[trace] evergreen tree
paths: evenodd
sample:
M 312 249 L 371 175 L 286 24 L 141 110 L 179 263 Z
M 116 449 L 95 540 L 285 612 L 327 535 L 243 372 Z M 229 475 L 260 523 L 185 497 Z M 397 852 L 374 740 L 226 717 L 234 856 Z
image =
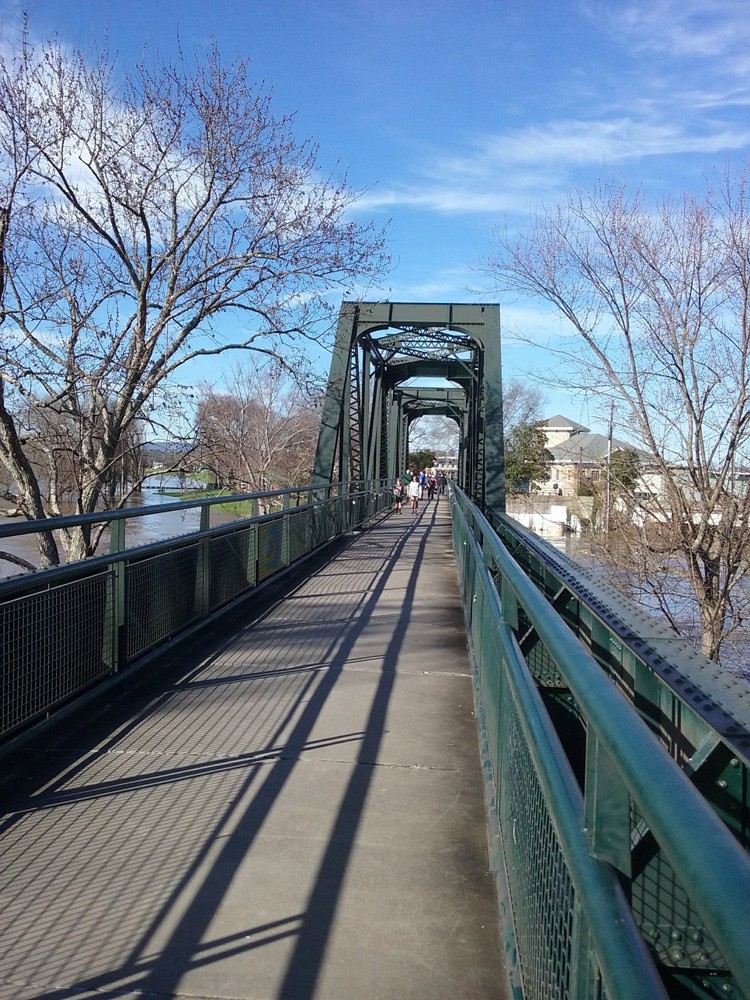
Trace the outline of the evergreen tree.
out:
M 518 424 L 511 432 L 505 443 L 505 459 L 506 487 L 509 492 L 527 492 L 549 479 L 549 471 L 553 456 L 546 450 L 546 438 L 544 432 L 540 427 L 530 424 Z

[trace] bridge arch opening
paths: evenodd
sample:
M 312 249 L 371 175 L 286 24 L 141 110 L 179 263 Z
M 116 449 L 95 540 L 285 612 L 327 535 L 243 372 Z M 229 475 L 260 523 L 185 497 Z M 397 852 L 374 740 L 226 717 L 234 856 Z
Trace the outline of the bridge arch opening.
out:
M 499 306 L 491 305 L 343 302 L 340 313 L 314 468 L 313 485 L 320 485 L 338 479 L 369 480 L 396 477 L 405 467 L 411 423 L 427 414 L 448 416 L 459 426 L 458 481 L 483 508 L 504 509 L 504 464 L 503 460 Z

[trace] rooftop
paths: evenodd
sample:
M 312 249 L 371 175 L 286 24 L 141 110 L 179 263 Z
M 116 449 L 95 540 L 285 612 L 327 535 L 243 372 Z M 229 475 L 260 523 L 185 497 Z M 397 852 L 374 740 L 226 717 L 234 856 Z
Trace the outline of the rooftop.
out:
M 572 420 L 559 414 L 540 422 L 538 426 L 551 430 L 555 430 L 559 431 L 566 430 L 571 432 L 571 434 L 587 433 L 590 429 Z
M 596 433 L 587 432 L 585 433 L 577 433 L 567 440 L 559 444 L 547 447 L 555 462 L 580 462 L 597 463 L 606 459 L 608 451 L 609 440 L 607 435 Z M 625 450 L 638 451 L 630 444 L 616 438 L 612 438 L 612 452 Z

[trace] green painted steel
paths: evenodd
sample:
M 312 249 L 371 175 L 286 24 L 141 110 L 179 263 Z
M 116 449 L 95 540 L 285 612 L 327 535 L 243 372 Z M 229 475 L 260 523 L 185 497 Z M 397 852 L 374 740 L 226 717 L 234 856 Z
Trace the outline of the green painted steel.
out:
M 0 538 L 82 524 L 110 523 L 111 553 L 81 562 L 0 581 L 0 637 L 2 641 L 2 672 L 0 676 L 0 740 L 5 739 L 188 630 L 342 534 L 351 531 L 392 505 L 389 482 L 329 484 L 325 489 L 298 488 L 255 495 L 211 499 L 0 526 Z M 133 549 L 126 546 L 126 523 L 168 511 L 183 511 L 201 508 L 200 531 Z M 281 509 L 211 529 L 210 508 L 242 498 Z
M 512 994 L 518 1000 L 629 1000 L 750 998 L 750 691 L 684 646 L 612 591 L 500 512 L 483 513 L 460 488 L 453 491 L 454 542 L 474 667 L 478 717 L 488 784 L 491 836 L 505 926 L 504 947 Z M 109 520 L 112 551 L 106 556 L 0 582 L 0 628 L 3 662 L 0 702 L 0 738 L 11 737 L 81 693 L 129 667 L 313 552 L 391 506 L 390 478 L 304 487 L 250 497 L 255 516 L 212 529 L 209 511 L 224 498 L 42 522 L 44 529 Z M 405 452 L 411 403 L 423 404 L 419 389 L 401 388 L 388 377 L 372 387 L 371 439 L 360 453 L 368 465 Z M 201 507 L 199 531 L 140 548 L 127 548 L 127 524 L 136 517 Z M 0 527 L 0 536 L 41 530 L 39 522 Z M 379 422 L 384 436 L 373 444 L 373 429 Z
M 697 790 L 746 851 L 750 850 L 750 689 L 743 680 L 732 675 L 687 646 L 657 620 L 505 515 L 491 516 L 495 528 L 525 573 L 634 709 Z M 609 855 L 629 881 L 633 909 L 644 937 L 661 964 L 668 970 L 678 996 L 710 998 L 744 996 L 726 968 L 720 945 L 666 851 L 632 801 L 630 825 L 632 844 L 624 844 L 623 826 L 615 817 L 629 805 L 605 752 L 594 751 L 581 766 L 589 783 L 608 797 L 610 817 L 605 824 L 620 830 L 620 846 L 609 844 Z M 529 663 L 549 705 L 554 705 L 558 728 L 564 734 L 567 754 L 578 762 L 590 748 L 580 723 L 581 707 L 564 677 L 550 667 L 545 649 L 534 629 L 527 628 L 524 642 Z M 750 917 L 745 916 L 744 937 L 750 940 Z M 595 849 L 600 839 L 595 827 L 592 833 Z
M 520 566 L 630 702 L 671 755 L 689 775 L 746 848 L 750 849 L 750 686 L 691 648 L 659 621 L 506 515 L 489 515 L 493 526 Z M 570 717 L 576 710 L 565 680 L 547 671 L 542 678 L 541 657 L 532 651 L 534 636 L 530 633 L 526 640 L 532 662 L 537 662 L 538 679 L 556 698 Z
M 500 310 L 496 304 L 344 302 L 341 307 L 313 474 L 313 485 L 320 486 L 337 478 L 368 479 L 383 477 L 394 479 L 405 471 L 410 425 L 419 417 L 428 414 L 447 416 L 458 424 L 460 440 L 459 481 L 484 509 L 504 509 L 504 468 L 500 348 Z M 451 387 L 405 385 L 412 379 L 449 380 Z
M 713 760 L 723 737 L 704 734 L 699 752 L 683 762 L 671 751 L 684 740 L 660 740 L 653 708 L 642 710 L 643 684 L 634 704 L 565 621 L 567 604 L 555 580 L 554 558 L 533 547 L 533 572 L 515 534 L 517 561 L 478 508 L 459 490 L 454 491 L 454 540 L 476 674 L 477 700 L 485 738 L 496 823 L 499 879 L 512 913 L 523 995 L 526 999 L 609 997 L 750 997 L 750 856 L 739 838 L 745 781 L 739 780 L 735 807 L 719 809 L 694 780 L 703 760 Z M 606 605 L 592 592 L 592 603 L 599 602 L 596 650 L 605 646 Z M 730 747 L 726 749 L 739 776 L 743 764 Z M 749 719 L 734 719 L 736 742 Z

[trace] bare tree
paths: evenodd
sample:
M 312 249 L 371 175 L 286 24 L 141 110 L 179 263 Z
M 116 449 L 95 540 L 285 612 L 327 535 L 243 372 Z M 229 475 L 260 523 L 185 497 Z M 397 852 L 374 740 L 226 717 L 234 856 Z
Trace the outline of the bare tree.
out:
M 449 417 L 443 416 L 436 416 L 428 414 L 419 418 L 411 425 L 409 433 L 409 445 L 411 451 L 432 451 L 439 455 L 457 454 L 459 441 L 459 430 L 456 421 Z
M 506 439 L 518 425 L 533 425 L 542 419 L 542 410 L 546 402 L 546 398 L 543 392 L 539 387 L 519 379 L 511 379 L 503 384 L 503 428 Z
M 650 456 L 647 497 L 635 495 L 630 499 L 640 512 L 641 586 L 667 615 L 675 629 L 683 631 L 685 596 L 689 592 L 698 611 L 703 653 L 718 660 L 725 636 L 747 620 L 746 576 L 750 521 L 748 425 L 750 421 L 750 218 L 746 177 L 726 177 L 716 191 L 709 188 L 701 198 L 686 196 L 652 209 L 639 194 L 611 184 L 572 194 L 565 205 L 538 214 L 521 240 L 498 233 L 499 254 L 487 265 L 501 287 L 551 302 L 569 323 L 571 339 L 546 345 L 569 363 L 570 384 L 611 401 L 634 441 Z
M 260 492 L 309 481 L 319 429 L 319 416 L 315 407 L 281 365 L 270 363 L 262 365 L 252 363 L 235 367 L 226 391 L 220 393 L 205 389 L 198 408 L 198 451 L 204 460 L 231 488 Z
M 93 64 L 53 43 L 34 48 L 24 40 L 19 50 L 0 60 L 0 361 L 0 460 L 14 481 L 4 497 L 29 519 L 68 511 L 90 512 L 109 500 L 107 486 L 137 421 L 153 420 L 169 397 L 180 393 L 179 374 L 188 362 L 234 349 L 249 349 L 274 357 L 301 338 L 321 336 L 332 292 L 378 275 L 385 264 L 381 234 L 346 217 L 355 196 L 344 180 L 320 176 L 315 146 L 295 140 L 290 120 L 273 115 L 269 96 L 249 83 L 246 63 L 224 66 L 216 50 L 190 70 L 187 63 L 139 65 L 122 85 L 106 56 Z M 70 559 L 90 555 L 93 542 L 79 531 L 63 539 Z M 40 535 L 41 565 L 56 564 L 59 556 L 51 533 Z

